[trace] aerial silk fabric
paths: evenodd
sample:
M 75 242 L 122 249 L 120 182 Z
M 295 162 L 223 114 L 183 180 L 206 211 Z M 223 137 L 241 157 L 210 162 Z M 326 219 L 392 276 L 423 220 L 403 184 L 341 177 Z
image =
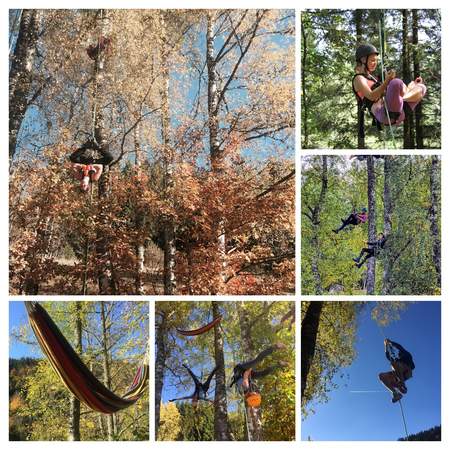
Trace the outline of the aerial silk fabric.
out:
M 31 326 L 42 350 L 49 360 L 53 368 L 69 391 L 78 399 L 92 410 L 107 414 L 111 414 L 126 408 L 135 403 L 146 391 L 149 374 L 149 368 L 147 364 L 142 365 L 138 370 L 128 391 L 121 397 L 117 396 L 98 380 L 83 362 L 66 339 L 43 307 L 35 302 L 25 302 Z

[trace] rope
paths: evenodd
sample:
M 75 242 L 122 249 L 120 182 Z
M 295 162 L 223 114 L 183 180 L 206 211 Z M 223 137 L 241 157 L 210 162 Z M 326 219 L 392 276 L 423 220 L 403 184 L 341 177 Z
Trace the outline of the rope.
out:
M 88 270 L 89 246 L 89 241 L 87 237 L 85 246 L 84 263 L 83 285 L 82 288 L 82 295 L 86 295 L 87 293 Z M 93 200 L 93 183 L 94 182 L 90 181 L 90 190 L 89 205 L 92 206 Z
M 384 73 L 384 42 L 382 32 L 383 10 L 380 10 L 379 27 L 380 54 L 381 58 L 381 74 L 382 84 L 385 80 Z M 396 148 L 395 139 L 391 122 L 387 105 L 385 96 L 383 96 L 383 102 L 385 110 L 386 116 L 388 120 L 392 143 L 394 149 Z M 384 137 L 383 139 L 383 146 L 384 144 Z
M 399 402 L 399 403 L 401 411 L 403 421 L 406 437 L 407 440 L 409 440 L 409 435 L 407 429 L 406 421 L 405 418 L 402 403 L 400 399 Z
M 243 396 L 244 412 L 246 427 L 247 434 L 248 440 L 249 441 L 253 440 L 251 439 L 252 437 L 250 433 L 248 420 L 247 409 L 245 401 L 245 399 Z
M 94 81 L 95 79 L 93 96 L 94 98 L 93 112 L 92 125 L 92 135 L 94 142 L 98 144 L 96 139 L 95 132 L 96 127 L 97 107 L 98 83 L 98 73 L 100 54 L 100 44 L 102 35 L 103 19 L 103 8 L 100 11 L 100 24 L 97 41 L 98 51 L 97 57 L 94 64 Z

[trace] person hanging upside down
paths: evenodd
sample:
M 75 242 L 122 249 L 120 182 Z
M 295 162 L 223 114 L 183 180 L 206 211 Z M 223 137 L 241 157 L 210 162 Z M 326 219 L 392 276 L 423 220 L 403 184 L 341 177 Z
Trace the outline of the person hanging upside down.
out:
M 368 247 L 362 249 L 358 257 L 353 259 L 357 267 L 360 268 L 369 258 L 376 257 L 381 249 L 383 249 L 386 242 L 387 238 L 383 233 L 380 233 L 376 242 L 367 242 Z M 361 262 L 361 259 L 365 253 L 365 256 Z
M 356 61 L 355 74 L 352 81 L 352 85 L 353 91 L 362 107 L 367 108 L 371 114 L 379 123 L 388 125 L 390 120 L 391 125 L 399 125 L 404 121 L 405 117 L 404 108 L 409 107 L 413 112 L 417 105 L 425 96 L 427 89 L 423 82 L 422 78 L 418 77 L 407 85 L 400 79 L 396 78 L 396 72 L 390 69 L 386 74 L 384 82 L 381 83 L 373 74 L 378 64 L 378 57 L 379 53 L 373 45 L 369 44 L 362 44 L 356 50 Z M 383 100 L 383 95 L 386 101 L 386 105 L 389 115 L 389 119 Z
M 259 407 L 261 400 L 261 396 L 257 385 L 254 380 L 262 378 L 272 373 L 279 368 L 285 365 L 285 363 L 281 362 L 277 365 L 271 366 L 261 370 L 254 370 L 253 367 L 260 363 L 268 356 L 277 350 L 284 349 L 285 345 L 281 343 L 278 343 L 267 348 L 258 354 L 256 358 L 252 360 L 237 364 L 234 368 L 230 388 L 235 385 L 238 392 L 244 396 L 247 405 L 251 407 Z
M 379 374 L 379 379 L 383 384 L 392 394 L 392 402 L 394 403 L 398 401 L 408 392 L 404 382 L 412 377 L 412 373 L 415 368 L 412 355 L 399 344 L 388 339 L 384 339 L 385 351 L 386 358 L 391 362 L 392 371 Z
M 197 407 L 199 401 L 214 402 L 207 398 L 207 393 L 209 389 L 212 379 L 218 369 L 217 365 L 210 374 L 207 379 L 205 383 L 202 383 L 190 369 L 187 365 L 183 364 L 183 367 L 186 369 L 193 380 L 195 385 L 194 393 L 189 396 L 182 397 L 169 400 L 171 402 L 182 400 L 186 400 L 191 399 L 193 407 Z
M 367 220 L 367 209 L 362 207 L 361 212 L 354 212 L 349 215 L 346 219 L 341 219 L 342 223 L 340 227 L 337 229 L 333 229 L 333 232 L 337 234 L 346 227 L 350 225 L 355 225 L 355 226 L 366 222 Z
M 80 181 L 80 189 L 85 192 L 89 189 L 89 182 L 98 181 L 103 173 L 103 168 L 111 163 L 114 159 L 108 148 L 100 146 L 93 140 L 89 140 L 79 148 L 72 153 L 69 158 L 73 165 L 73 172 L 76 179 Z

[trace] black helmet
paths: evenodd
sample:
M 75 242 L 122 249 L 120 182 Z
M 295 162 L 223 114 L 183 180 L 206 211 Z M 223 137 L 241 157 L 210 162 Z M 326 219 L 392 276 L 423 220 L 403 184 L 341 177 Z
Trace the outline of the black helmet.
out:
M 359 46 L 356 48 L 355 58 L 357 62 L 361 62 L 361 58 L 366 57 L 372 54 L 380 55 L 379 54 L 379 53 L 375 46 L 374 46 L 370 44 L 363 44 Z

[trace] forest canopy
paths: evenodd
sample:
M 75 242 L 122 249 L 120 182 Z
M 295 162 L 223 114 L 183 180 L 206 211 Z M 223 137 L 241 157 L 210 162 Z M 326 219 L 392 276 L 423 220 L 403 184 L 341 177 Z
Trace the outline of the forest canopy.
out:
M 385 9 L 338 9 L 310 9 L 302 12 L 302 35 L 301 74 L 302 148 L 308 149 L 317 148 L 441 148 L 441 24 L 440 9 Z M 388 125 L 380 133 L 374 125 L 368 111 L 365 115 L 365 138 L 358 139 L 357 101 L 352 89 L 352 81 L 355 70 L 355 50 L 359 44 L 372 44 L 383 54 L 384 69 L 394 69 L 398 77 L 407 84 L 420 76 L 427 87 L 427 94 L 412 114 L 407 111 L 405 120 L 401 125 L 393 127 L 393 137 Z M 375 76 L 381 80 L 380 66 Z
M 440 157 L 375 155 L 346 157 L 316 156 L 302 157 L 302 294 L 356 294 L 435 295 L 440 292 L 441 262 L 441 204 Z

